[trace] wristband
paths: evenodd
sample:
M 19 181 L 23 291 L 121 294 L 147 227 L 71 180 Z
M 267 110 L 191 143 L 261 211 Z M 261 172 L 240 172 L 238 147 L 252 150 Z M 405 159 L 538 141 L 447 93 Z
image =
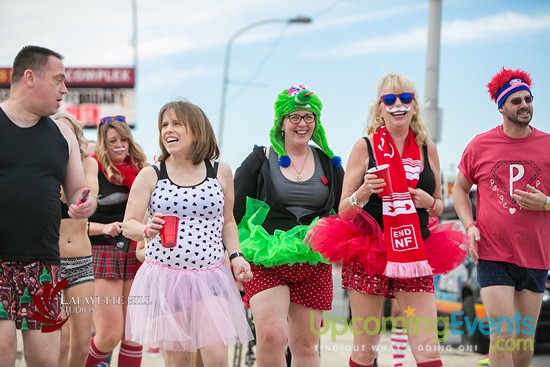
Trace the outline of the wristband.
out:
M 429 212 L 433 211 L 436 208 L 437 200 L 434 196 L 434 202 L 431 208 L 426 208 L 426 211 Z
M 357 204 L 357 199 L 355 194 L 354 192 L 351 196 L 350 194 L 349 201 L 351 206 L 356 206 Z
M 234 259 L 238 257 L 243 257 L 244 259 L 244 254 L 241 252 L 236 252 L 232 253 L 229 257 L 229 260 L 230 262 Z
M 477 223 L 473 222 L 471 223 L 465 227 L 466 232 L 468 232 L 469 229 L 477 225 L 475 224 Z
M 355 191 L 350 197 L 349 200 L 351 205 L 354 206 L 362 208 L 368 203 L 369 199 L 363 202 L 358 202 L 358 201 L 356 193 Z

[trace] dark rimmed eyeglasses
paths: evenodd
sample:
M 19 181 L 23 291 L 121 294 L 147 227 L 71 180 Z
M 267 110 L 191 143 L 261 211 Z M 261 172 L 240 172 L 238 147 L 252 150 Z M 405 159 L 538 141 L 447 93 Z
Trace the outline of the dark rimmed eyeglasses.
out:
M 406 92 L 398 95 L 394 94 L 387 94 L 380 97 L 383 103 L 387 106 L 391 106 L 395 104 L 398 97 L 400 99 L 403 104 L 409 104 L 413 101 L 414 97 L 414 93 Z
M 298 124 L 301 122 L 302 118 L 306 124 L 310 124 L 314 122 L 316 118 L 314 114 L 307 114 L 303 116 L 296 114 L 292 114 L 286 116 L 292 124 Z
M 126 123 L 126 121 L 125 116 L 121 115 L 117 115 L 115 116 L 107 116 L 100 119 L 100 124 L 109 124 L 116 121 L 124 123 Z
M 533 101 L 534 97 L 533 95 L 529 95 L 522 98 L 523 97 L 520 97 L 509 99 L 509 102 L 514 105 L 519 105 L 523 102 L 521 101 L 525 101 L 526 104 L 530 104 Z

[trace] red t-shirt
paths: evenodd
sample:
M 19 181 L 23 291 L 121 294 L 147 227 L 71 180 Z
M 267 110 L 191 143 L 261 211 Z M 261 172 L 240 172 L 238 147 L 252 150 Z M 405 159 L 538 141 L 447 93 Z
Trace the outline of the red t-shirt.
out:
M 477 247 L 480 259 L 512 263 L 522 267 L 541 269 L 548 269 L 550 265 L 550 211 L 533 211 L 521 209 L 512 196 L 515 189 L 527 191 L 526 184 L 530 185 L 550 196 L 550 135 L 533 128 L 531 133 L 527 138 L 514 139 L 505 135 L 500 125 L 488 132 L 478 135 L 469 143 L 464 152 L 458 168 L 467 180 L 477 185 L 477 226 L 482 234 Z

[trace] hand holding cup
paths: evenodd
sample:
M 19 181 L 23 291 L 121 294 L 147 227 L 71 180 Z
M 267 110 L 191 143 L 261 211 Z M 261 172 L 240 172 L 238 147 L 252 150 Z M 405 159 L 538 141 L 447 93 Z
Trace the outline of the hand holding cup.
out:
M 175 247 L 177 243 L 179 228 L 179 223 L 180 219 L 178 216 L 170 215 L 164 215 L 162 218 L 165 222 L 160 231 L 161 239 L 161 243 L 163 247 L 170 248 Z
M 388 196 L 392 194 L 392 188 L 389 170 L 389 164 L 383 164 L 371 168 L 366 171 L 370 174 L 375 174 L 378 178 L 383 179 L 386 184 L 378 195 L 381 197 Z

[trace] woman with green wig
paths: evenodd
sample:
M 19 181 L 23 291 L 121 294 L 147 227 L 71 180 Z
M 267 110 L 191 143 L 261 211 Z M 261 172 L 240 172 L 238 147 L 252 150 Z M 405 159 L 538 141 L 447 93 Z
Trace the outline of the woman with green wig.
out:
M 242 285 L 252 310 L 256 331 L 256 346 L 258 366 L 286 366 L 285 351 L 288 345 L 292 353 L 292 364 L 299 366 L 319 366 L 318 340 L 323 311 L 331 309 L 333 291 L 331 263 L 304 243 L 304 238 L 311 227 L 319 218 L 336 212 L 340 201 L 344 171 L 341 165 L 341 159 L 333 154 L 328 145 L 321 119 L 322 104 L 318 96 L 303 85 L 294 85 L 278 94 L 274 107 L 275 113 L 274 123 L 270 133 L 271 147 L 255 146 L 252 152 L 235 172 L 235 195 L 234 214 L 239 226 L 239 236 L 244 257 L 251 263 L 254 279 Z

